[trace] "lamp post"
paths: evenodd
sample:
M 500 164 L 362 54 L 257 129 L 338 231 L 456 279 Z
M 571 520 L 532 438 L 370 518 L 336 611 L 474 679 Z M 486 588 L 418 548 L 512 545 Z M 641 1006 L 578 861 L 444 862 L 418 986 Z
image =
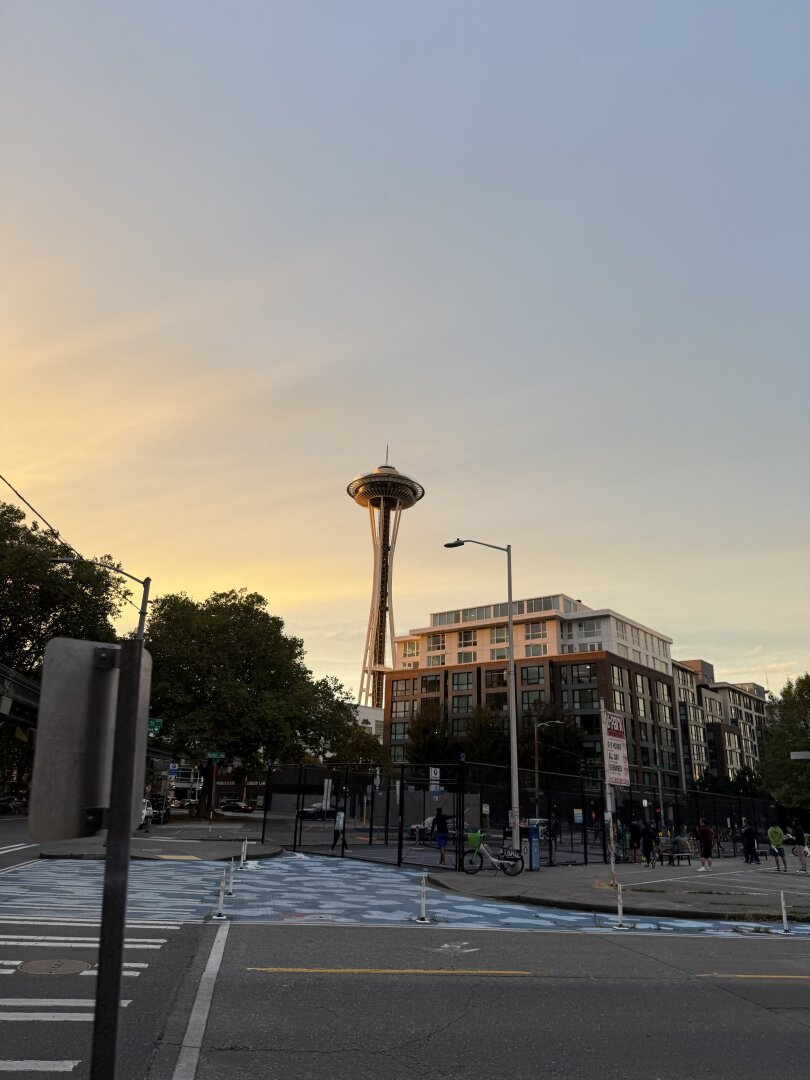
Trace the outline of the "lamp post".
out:
M 77 557 L 60 557 L 49 560 L 53 563 L 64 564 L 86 563 L 97 566 L 126 577 L 142 586 L 143 593 L 136 636 L 136 640 L 143 641 L 149 594 L 151 582 L 151 578 L 140 579 L 115 566 L 94 560 Z
M 561 724 L 564 722 L 560 720 L 539 721 L 535 720 L 534 723 L 534 779 L 535 801 L 535 817 L 539 819 L 539 756 L 538 733 L 539 728 L 556 724 Z
M 511 545 L 501 546 L 470 539 L 464 540 L 458 538 L 454 541 L 445 543 L 445 548 L 457 548 L 469 543 L 483 546 L 506 553 L 507 561 L 508 624 L 507 632 L 509 728 L 510 752 L 511 796 L 510 814 L 513 849 L 520 851 L 518 758 L 517 747 L 517 726 L 513 621 L 512 582 Z

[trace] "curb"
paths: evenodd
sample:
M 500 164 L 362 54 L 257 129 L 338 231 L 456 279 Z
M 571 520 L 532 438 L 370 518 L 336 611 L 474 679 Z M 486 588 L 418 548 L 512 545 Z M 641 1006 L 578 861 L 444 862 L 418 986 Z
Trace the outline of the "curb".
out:
M 105 861 L 105 853 L 63 853 L 41 852 L 37 858 L 44 860 L 74 860 Z M 147 855 L 130 855 L 130 861 L 151 861 L 165 863 L 173 861 L 186 861 Z M 275 858 L 283 854 L 283 849 L 253 854 L 249 861 L 254 861 Z M 200 858 L 199 861 L 212 862 L 219 861 L 227 863 L 234 859 L 238 858 L 238 855 L 228 855 L 226 856 L 215 856 L 208 858 Z
M 742 922 L 781 922 L 781 916 L 774 912 L 760 912 L 754 911 L 733 913 L 721 910 L 691 909 L 684 911 L 661 907 L 640 907 L 627 900 L 626 892 L 623 907 L 625 915 L 673 919 Z M 554 900 L 527 895 L 491 895 L 472 893 L 456 888 L 445 879 L 428 876 L 428 884 L 457 894 L 494 902 L 517 903 L 546 908 L 612 915 L 616 915 L 616 906 L 597 902 L 590 903 L 574 900 Z

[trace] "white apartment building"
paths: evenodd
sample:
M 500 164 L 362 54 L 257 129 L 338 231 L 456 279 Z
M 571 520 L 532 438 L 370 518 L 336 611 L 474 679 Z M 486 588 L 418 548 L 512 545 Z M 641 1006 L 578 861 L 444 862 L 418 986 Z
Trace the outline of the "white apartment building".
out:
M 513 601 L 515 659 L 593 652 L 610 652 L 666 675 L 672 675 L 671 647 L 672 639 L 608 608 L 594 609 L 564 594 L 552 595 Z M 500 603 L 432 613 L 429 626 L 417 628 L 394 639 L 394 669 L 401 670 L 464 665 L 507 659 L 508 604 Z

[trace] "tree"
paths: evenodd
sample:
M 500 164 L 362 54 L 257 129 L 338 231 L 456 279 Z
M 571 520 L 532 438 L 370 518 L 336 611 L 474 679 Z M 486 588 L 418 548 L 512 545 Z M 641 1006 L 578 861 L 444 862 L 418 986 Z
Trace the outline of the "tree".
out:
M 483 706 L 477 706 L 468 719 L 467 732 L 463 747 L 466 762 L 505 766 L 509 764 L 509 738 L 504 716 L 493 712 Z
M 544 773 L 549 772 L 573 775 L 580 775 L 583 759 L 583 742 L 581 729 L 577 727 L 573 719 L 569 717 L 559 723 L 553 722 L 561 719 L 554 707 L 547 702 L 538 702 L 535 714 L 539 727 L 537 733 L 537 752 L 539 770 Z M 534 716 L 525 720 L 518 739 L 518 758 L 522 769 L 534 769 L 535 759 Z
M 810 750 L 810 674 L 806 673 L 794 681 L 788 680 L 779 699 L 772 699 L 772 719 L 760 768 L 765 785 L 773 796 L 781 803 L 790 807 L 810 807 L 810 761 L 793 761 L 790 757 L 791 751 Z
M 406 747 L 407 760 L 413 764 L 443 764 L 455 759 L 454 748 L 450 737 L 448 721 L 443 705 L 437 700 L 430 699 L 423 702 L 419 715 L 412 718 L 409 727 L 409 740 Z
M 0 661 L 19 672 L 31 676 L 39 675 L 46 644 L 55 636 L 112 643 L 117 640 L 114 624 L 131 593 L 122 577 L 87 562 L 55 566 L 53 560 L 73 553 L 55 534 L 41 529 L 35 521 L 26 526 L 24 513 L 12 505 L 0 502 Z M 117 565 L 112 555 L 98 556 L 97 561 Z

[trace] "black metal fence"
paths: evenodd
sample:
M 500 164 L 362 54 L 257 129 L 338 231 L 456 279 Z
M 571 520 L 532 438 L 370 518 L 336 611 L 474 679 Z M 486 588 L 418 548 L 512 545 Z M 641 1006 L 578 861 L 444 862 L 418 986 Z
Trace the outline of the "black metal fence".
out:
M 468 762 L 430 766 L 405 764 L 378 768 L 354 764 L 274 766 L 270 774 L 266 797 L 267 827 L 273 840 L 295 851 L 353 856 L 400 865 L 439 866 L 440 855 L 430 827 L 435 812 L 440 806 L 450 822 L 446 866 L 458 869 L 467 833 L 480 829 L 499 840 L 508 827 L 510 800 L 510 769 Z M 538 827 L 541 865 L 562 865 L 607 860 L 604 791 L 600 781 L 580 776 L 521 770 L 519 800 L 521 822 Z M 705 818 L 715 831 L 718 856 L 737 854 L 743 825 L 753 823 L 762 842 L 775 807 L 766 800 L 633 786 L 616 790 L 618 857 L 628 857 L 628 828 L 633 819 L 655 823 L 662 836 L 695 835 L 700 819 Z M 343 814 L 343 831 L 335 829 L 337 814 Z

